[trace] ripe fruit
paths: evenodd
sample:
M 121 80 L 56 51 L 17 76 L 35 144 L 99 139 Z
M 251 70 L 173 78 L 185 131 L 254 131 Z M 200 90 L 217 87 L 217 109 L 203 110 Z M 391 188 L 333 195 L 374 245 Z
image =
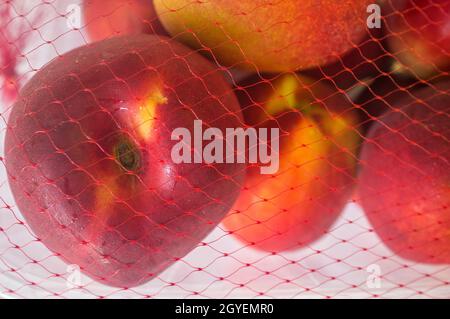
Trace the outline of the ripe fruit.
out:
M 281 1 L 254 0 L 228 1 L 224 0 L 208 1 L 172 0 L 155 0 L 155 7 L 163 25 L 173 36 L 195 48 L 208 48 L 221 64 L 228 66 L 239 65 L 243 68 L 263 72 L 284 72 L 313 67 L 333 61 L 360 41 L 366 28 L 367 8 L 374 1 L 366 0 L 327 1 L 320 4 L 312 0 L 299 1 L 295 0 Z
M 291 74 L 264 81 L 255 77 L 239 86 L 239 95 L 246 122 L 255 127 L 280 128 L 280 164 L 279 171 L 272 175 L 261 175 L 258 167 L 249 165 L 245 185 L 235 205 L 223 222 L 224 227 L 235 235 L 238 239 L 259 249 L 276 252 L 297 248 L 308 244 L 325 234 L 345 205 L 353 188 L 356 159 L 355 154 L 360 143 L 359 133 L 354 128 L 359 121 L 346 97 L 319 82 Z
M 450 82 L 446 81 L 429 88 L 422 89 L 416 93 L 417 99 L 412 102 L 407 99 L 397 103 L 398 111 L 389 113 L 371 128 L 362 152 L 359 192 L 362 205 L 374 229 L 388 247 L 399 256 L 418 262 L 431 263 L 450 263 L 450 130 Z
M 401 1 L 389 1 L 388 3 L 392 5 L 391 12 L 386 17 L 386 27 L 390 34 L 388 40 L 391 51 L 398 60 L 403 72 L 411 72 L 416 76 L 420 78 L 427 78 L 437 73 L 450 70 L 450 0 L 403 0 Z
M 152 33 L 163 34 L 164 30 L 157 17 L 152 0 L 83 0 L 83 9 L 84 23 L 89 36 L 92 41 L 101 40 L 116 35 L 147 33 Z
M 19 54 L 17 53 L 15 49 L 9 42 L 1 32 L 0 34 L 0 101 L 2 97 L 7 103 L 12 103 L 16 98 L 18 94 L 17 75 L 16 67 Z
M 237 100 L 220 73 L 203 57 L 168 38 L 148 35 L 139 35 L 113 38 L 73 50 L 41 69 L 24 88 L 10 115 L 6 137 L 5 157 L 11 188 L 20 209 L 32 229 L 45 245 L 71 263 L 77 264 L 92 277 L 109 285 L 129 287 L 144 283 L 194 248 L 204 236 L 210 232 L 229 210 L 238 194 L 244 164 L 175 164 L 171 158 L 171 148 L 177 142 L 171 140 L 171 132 L 178 126 L 192 131 L 195 119 L 201 119 L 205 124 L 220 128 L 241 126 L 242 117 Z

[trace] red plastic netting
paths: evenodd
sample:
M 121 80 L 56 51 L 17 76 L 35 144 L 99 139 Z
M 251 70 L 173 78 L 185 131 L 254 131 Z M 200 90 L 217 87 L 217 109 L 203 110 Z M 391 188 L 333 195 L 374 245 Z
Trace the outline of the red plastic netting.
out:
M 198 1 L 190 0 L 122 1 L 26 0 L 0 0 L 0 106 L 2 151 L 0 157 L 0 296 L 7 298 L 53 297 L 68 298 L 226 298 L 239 297 L 300 298 L 371 297 L 450 298 L 450 22 L 450 0 L 320 1 L 263 0 L 253 1 Z M 223 157 L 221 162 L 174 163 L 170 139 L 176 127 L 195 131 L 195 120 L 202 120 L 203 134 L 208 128 L 279 129 L 279 152 L 275 140 L 255 139 L 273 155 L 272 162 L 248 162 L 253 149 L 210 152 Z M 275 170 L 263 175 L 261 171 L 279 157 Z M 199 148 L 189 146 L 193 159 Z M 138 33 L 157 33 L 158 37 L 142 36 Z M 224 134 L 218 141 L 230 145 Z M 235 163 L 241 155 L 247 163 Z M 94 41 L 115 37 L 100 44 Z

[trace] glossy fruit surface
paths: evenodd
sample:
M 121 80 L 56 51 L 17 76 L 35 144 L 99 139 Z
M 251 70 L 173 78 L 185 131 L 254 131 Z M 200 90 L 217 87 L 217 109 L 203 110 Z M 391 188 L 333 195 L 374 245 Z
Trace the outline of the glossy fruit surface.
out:
M 171 157 L 171 149 L 176 142 L 171 139 L 172 130 L 181 127 L 193 131 L 194 120 L 201 119 L 204 124 L 223 129 L 242 125 L 239 103 L 220 73 L 203 57 L 168 38 L 148 35 L 112 38 L 76 49 L 55 60 L 39 71 L 23 90 L 10 115 L 6 139 L 5 157 L 10 183 L 17 205 L 38 238 L 48 247 L 71 264 L 78 264 L 82 270 L 97 280 L 113 286 L 130 287 L 146 282 L 190 251 L 209 233 L 228 211 L 239 192 L 244 169 L 243 164 L 176 164 Z

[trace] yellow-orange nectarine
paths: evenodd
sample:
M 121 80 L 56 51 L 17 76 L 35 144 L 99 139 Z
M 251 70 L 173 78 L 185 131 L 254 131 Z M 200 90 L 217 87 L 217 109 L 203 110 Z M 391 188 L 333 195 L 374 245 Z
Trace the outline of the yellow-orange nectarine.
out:
M 256 166 L 248 166 L 245 186 L 233 208 L 223 222 L 224 227 L 242 241 L 256 248 L 276 252 L 298 248 L 308 244 L 322 236 L 326 232 L 342 210 L 353 188 L 356 163 L 356 152 L 360 143 L 356 116 L 345 96 L 321 83 L 289 74 L 270 81 L 262 81 L 252 84 L 241 84 L 238 92 L 246 121 L 250 125 L 257 127 L 280 127 L 280 156 L 279 171 L 272 175 L 262 175 Z

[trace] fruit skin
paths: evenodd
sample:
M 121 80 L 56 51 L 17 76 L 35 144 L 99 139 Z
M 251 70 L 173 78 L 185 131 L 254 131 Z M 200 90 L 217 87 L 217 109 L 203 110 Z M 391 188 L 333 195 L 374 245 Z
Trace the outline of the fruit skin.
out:
M 398 60 L 400 70 L 396 70 L 403 73 L 411 73 L 415 76 L 421 78 L 426 79 L 440 72 L 450 71 L 450 26 L 449 22 L 450 8 L 450 0 L 400 0 L 398 1 L 386 1 L 392 7 L 388 8 L 389 13 L 386 17 L 386 27 L 390 34 L 388 38 L 389 49 Z
M 450 117 L 450 81 L 437 83 L 434 88 L 425 88 L 416 93 L 417 101 L 403 100 L 397 103 L 398 112 L 391 112 L 381 118 L 371 129 L 364 145 L 361 158 L 361 171 L 359 175 L 359 187 L 360 201 L 375 231 L 382 240 L 395 254 L 413 261 L 425 263 L 450 263 L 450 144 L 450 133 L 449 129 Z
M 158 19 L 152 0 L 84 0 L 82 4 L 82 9 L 84 21 L 89 38 L 93 41 L 98 41 L 113 36 L 129 34 L 138 34 L 142 33 L 151 34 L 153 33 L 163 35 L 165 34 L 164 29 Z
M 249 0 L 234 1 L 222 0 L 198 2 L 187 0 L 154 0 L 155 7 L 162 23 L 170 34 L 185 43 L 195 48 L 206 48 L 213 51 L 214 56 L 222 64 L 228 66 L 237 64 L 252 71 L 269 72 L 283 72 L 314 67 L 333 61 L 360 41 L 366 28 L 367 8 L 374 1 L 366 0 L 324 1 L 320 5 L 311 0 L 300 1 L 294 0 L 285 1 Z
M 5 159 L 11 188 L 17 204 L 32 230 L 45 245 L 70 263 L 77 264 L 89 275 L 105 284 L 122 287 L 130 287 L 146 282 L 194 248 L 220 221 L 229 210 L 238 194 L 244 173 L 244 164 L 174 164 L 171 158 L 171 147 L 179 141 L 170 141 L 173 128 L 184 127 L 192 131 L 194 119 L 202 119 L 205 125 L 221 128 L 242 126 L 242 116 L 237 99 L 219 71 L 214 69 L 208 61 L 189 49 L 167 38 L 149 35 L 112 38 L 76 49 L 55 60 L 38 72 L 24 88 L 10 115 L 6 137 Z
M 360 144 L 359 132 L 354 128 L 359 120 L 348 99 L 323 83 L 290 74 L 264 81 L 256 76 L 246 81 L 239 86 L 238 94 L 247 124 L 259 128 L 265 127 L 269 128 L 276 127 L 280 128 L 280 167 L 278 172 L 272 175 L 261 175 L 258 166 L 248 165 L 245 185 L 234 207 L 223 221 L 223 226 L 241 241 L 258 249 L 273 252 L 277 252 L 299 248 L 311 243 L 326 233 L 345 205 L 354 187 L 356 162 L 356 152 Z

